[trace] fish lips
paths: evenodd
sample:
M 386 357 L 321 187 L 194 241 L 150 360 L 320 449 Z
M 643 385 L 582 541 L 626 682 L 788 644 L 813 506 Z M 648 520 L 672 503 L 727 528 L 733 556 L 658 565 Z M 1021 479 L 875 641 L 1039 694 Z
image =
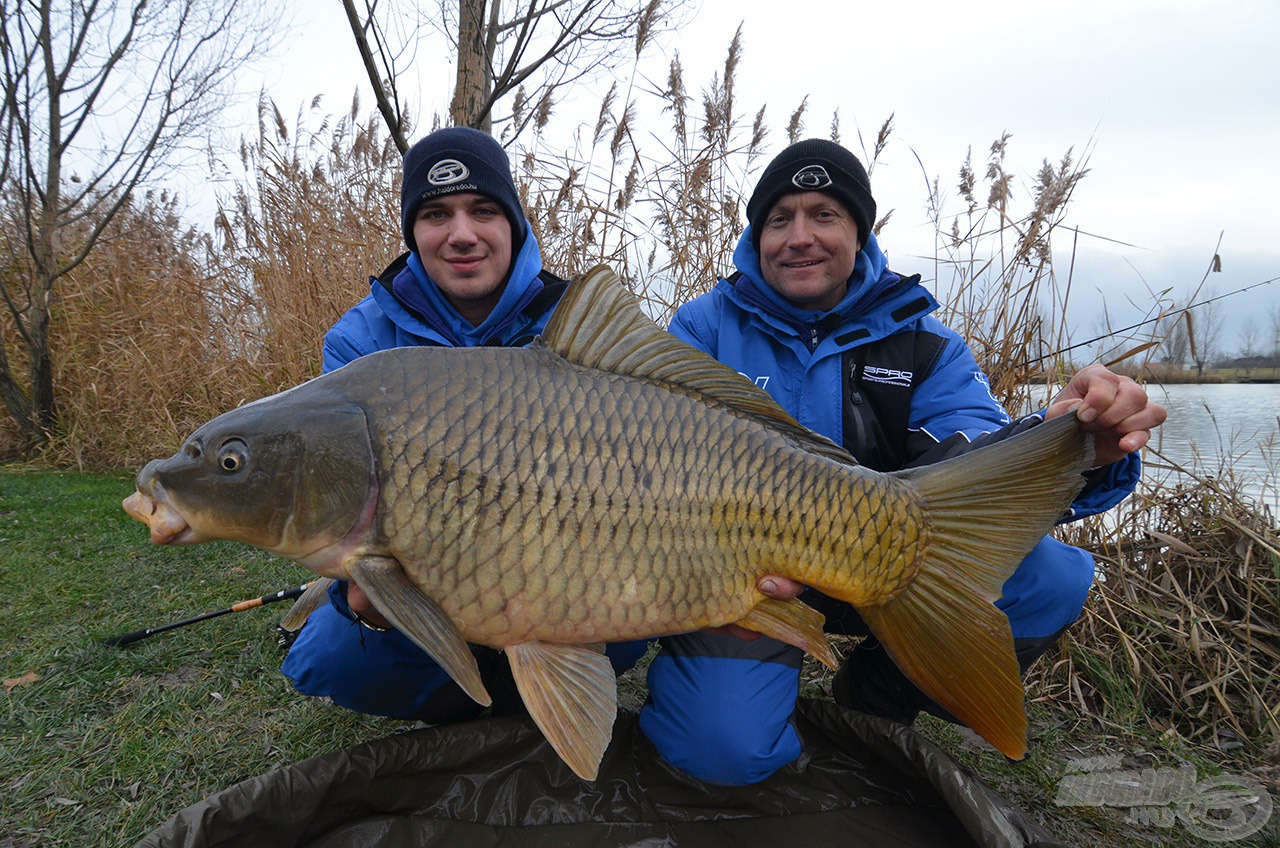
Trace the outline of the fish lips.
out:
M 155 472 L 161 460 L 154 460 L 139 473 L 136 483 L 136 491 L 121 503 L 126 513 L 149 527 L 151 542 L 157 545 L 190 544 L 208 541 L 191 527 L 188 521 L 173 504 L 156 478 Z

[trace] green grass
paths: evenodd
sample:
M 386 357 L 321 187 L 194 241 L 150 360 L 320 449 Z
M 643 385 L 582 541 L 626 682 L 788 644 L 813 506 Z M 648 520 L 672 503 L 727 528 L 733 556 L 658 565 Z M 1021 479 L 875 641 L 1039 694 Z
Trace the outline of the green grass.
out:
M 0 677 L 13 680 L 33 671 L 40 679 L 0 695 L 0 846 L 129 846 L 181 809 L 208 794 L 278 766 L 389 733 L 404 723 L 361 716 L 295 694 L 278 669 L 284 653 L 273 630 L 285 604 L 214 619 L 121 648 L 102 645 L 103 637 L 182 619 L 305 581 L 309 575 L 296 566 L 242 546 L 217 544 L 177 549 L 152 548 L 145 528 L 125 515 L 118 504 L 133 488 L 125 476 L 0 472 L 0 579 L 6 589 L 0 619 Z
M 132 845 L 175 813 L 211 793 L 282 765 L 395 732 L 407 723 L 362 716 L 296 694 L 278 669 L 284 653 L 274 631 L 285 604 L 214 619 L 121 648 L 102 645 L 104 637 L 190 617 L 302 582 L 310 575 L 294 565 L 240 545 L 217 544 L 171 549 L 150 546 L 146 528 L 126 516 L 118 504 L 133 489 L 128 477 L 0 469 L 0 579 L 6 590 L 0 615 L 0 678 L 13 679 L 34 671 L 39 680 L 0 693 L 0 848 Z M 1103 753 L 1124 754 L 1127 768 L 1196 766 L 1201 778 L 1217 773 L 1215 762 L 1148 727 L 1131 683 L 1116 679 L 1113 696 L 1133 706 L 1131 726 L 1106 726 L 1032 704 L 1032 756 L 1014 764 L 962 730 L 924 716 L 916 727 L 978 776 L 1038 818 L 1069 845 L 1164 845 L 1185 848 L 1206 844 L 1180 826 L 1164 829 L 1126 824 L 1124 809 L 1055 806 L 1053 798 L 1070 761 Z M 1280 813 L 1260 834 L 1232 846 L 1280 846 Z M 620 685 L 626 702 L 636 707 L 644 698 L 642 681 L 631 673 Z M 825 678 L 814 676 L 806 682 L 805 695 L 821 697 Z

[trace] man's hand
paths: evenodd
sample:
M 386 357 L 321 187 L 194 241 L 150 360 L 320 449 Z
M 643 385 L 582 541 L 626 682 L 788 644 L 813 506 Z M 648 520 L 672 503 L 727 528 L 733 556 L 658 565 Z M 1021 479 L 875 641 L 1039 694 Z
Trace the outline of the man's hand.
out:
M 1129 453 L 1140 449 L 1148 443 L 1152 430 L 1166 420 L 1167 412 L 1162 406 L 1150 401 L 1144 389 L 1130 378 L 1116 374 L 1098 363 L 1080 370 L 1051 403 L 1046 412 L 1046 420 L 1075 410 L 1084 430 L 1095 435 L 1096 466 L 1101 466 L 1120 460 Z
M 393 630 L 393 625 L 376 609 L 364 591 L 355 582 L 348 582 L 347 589 L 347 600 L 348 606 L 357 617 L 373 625 Z
M 804 585 L 783 577 L 772 575 L 766 575 L 757 582 L 757 588 L 764 594 L 772 598 L 780 600 L 788 600 L 799 596 L 805 589 Z M 749 630 L 736 624 L 730 624 L 717 627 L 705 628 L 702 632 L 718 634 L 732 635 L 750 642 L 761 637 L 761 633 Z

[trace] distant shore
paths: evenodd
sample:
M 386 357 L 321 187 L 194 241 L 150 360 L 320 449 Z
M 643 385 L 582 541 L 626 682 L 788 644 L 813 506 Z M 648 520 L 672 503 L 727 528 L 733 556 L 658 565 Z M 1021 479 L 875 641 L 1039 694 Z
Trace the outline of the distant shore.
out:
M 1145 368 L 1142 374 L 1142 381 L 1163 384 L 1212 384 L 1216 383 L 1271 384 L 1280 383 L 1280 373 L 1276 373 L 1275 369 L 1267 368 L 1263 369 L 1257 368 L 1247 371 L 1243 369 L 1205 369 L 1203 373 L 1197 373 L 1194 369 L 1189 370 L 1158 368 Z
M 1271 368 L 1237 369 L 1227 368 L 1205 369 L 1201 374 L 1192 369 L 1171 369 L 1158 366 L 1143 368 L 1139 378 L 1139 369 L 1127 368 L 1122 364 L 1112 366 L 1112 370 L 1134 378 L 1144 383 L 1159 384 L 1280 384 L 1280 372 Z M 1044 375 L 1039 375 L 1028 382 L 1043 382 Z

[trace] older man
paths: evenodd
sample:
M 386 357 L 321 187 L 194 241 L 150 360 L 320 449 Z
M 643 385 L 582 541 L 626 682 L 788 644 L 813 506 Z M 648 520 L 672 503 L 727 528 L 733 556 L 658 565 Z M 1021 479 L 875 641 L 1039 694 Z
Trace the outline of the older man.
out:
M 1098 464 L 1067 518 L 1076 519 L 1109 509 L 1130 493 L 1140 474 L 1139 450 L 1166 415 L 1136 383 L 1096 365 L 1081 370 L 1043 413 L 1013 422 L 991 394 L 986 378 L 963 340 L 931 315 L 938 305 L 918 277 L 892 273 L 872 231 L 876 209 L 867 172 L 852 153 L 830 141 L 808 139 L 786 148 L 767 166 L 747 205 L 748 225 L 733 256 L 737 273 L 676 312 L 670 331 L 752 379 L 803 424 L 845 446 L 863 464 L 882 472 L 931 463 L 1010 435 L 1080 405 L 1080 418 L 1095 435 Z M 801 652 L 796 648 L 730 628 L 668 638 L 649 671 L 650 699 L 641 716 L 641 727 L 668 761 L 709 782 L 739 784 L 760 781 L 801 754 L 801 744 L 789 720 L 797 698 Z M 1023 671 L 1079 617 L 1093 577 L 1094 563 L 1086 552 L 1045 538 L 1023 561 L 996 604 L 1009 618 Z M 922 709 L 943 713 L 901 674 L 873 637 L 854 650 L 833 681 L 838 704 L 909 723 Z M 868 636 L 866 627 L 853 609 L 782 578 L 764 578 L 760 589 L 778 598 L 798 595 L 828 615 L 828 630 Z

